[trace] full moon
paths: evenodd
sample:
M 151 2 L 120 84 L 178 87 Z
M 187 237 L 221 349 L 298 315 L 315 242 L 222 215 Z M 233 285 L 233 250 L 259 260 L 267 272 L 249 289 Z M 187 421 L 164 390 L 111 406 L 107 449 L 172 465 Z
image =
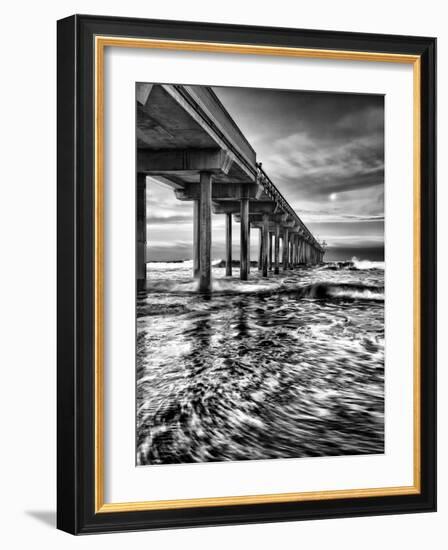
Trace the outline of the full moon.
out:
M 337 196 L 337 194 L 335 193 L 331 193 L 329 197 L 331 201 L 332 201 L 336 200 Z

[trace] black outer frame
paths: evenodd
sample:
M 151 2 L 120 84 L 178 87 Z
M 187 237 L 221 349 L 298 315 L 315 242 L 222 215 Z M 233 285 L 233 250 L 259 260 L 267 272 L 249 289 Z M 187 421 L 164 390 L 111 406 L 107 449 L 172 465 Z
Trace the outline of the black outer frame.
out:
M 80 15 L 75 15 L 58 21 L 57 90 L 58 94 L 57 123 L 58 146 L 57 161 L 58 197 L 57 201 L 58 261 L 57 314 L 58 318 L 57 427 L 58 445 L 57 468 L 57 528 L 73 534 L 314 519 L 436 511 L 436 206 L 436 38 L 261 27 Z M 421 494 L 413 495 L 338 499 L 330 500 L 128 512 L 94 513 L 94 176 L 94 35 L 232 43 L 421 55 L 421 393 Z

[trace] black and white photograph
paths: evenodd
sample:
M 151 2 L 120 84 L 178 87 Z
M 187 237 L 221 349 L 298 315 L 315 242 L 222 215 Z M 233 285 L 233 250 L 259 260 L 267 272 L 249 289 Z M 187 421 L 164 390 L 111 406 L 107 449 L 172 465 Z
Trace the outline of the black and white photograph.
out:
M 137 225 L 136 229 L 137 287 L 136 316 L 137 355 L 136 360 L 136 464 L 145 465 L 383 454 L 384 445 L 384 97 L 380 95 L 136 83 Z

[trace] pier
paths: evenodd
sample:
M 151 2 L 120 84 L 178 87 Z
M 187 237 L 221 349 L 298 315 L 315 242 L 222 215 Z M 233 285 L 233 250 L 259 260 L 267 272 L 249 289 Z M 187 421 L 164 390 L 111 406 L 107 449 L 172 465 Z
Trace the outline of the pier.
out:
M 320 264 L 323 260 L 324 248 L 312 234 L 266 173 L 257 158 L 256 153 L 213 91 L 207 87 L 200 86 L 148 84 L 138 83 L 136 87 L 137 197 L 137 289 L 144 289 L 146 285 L 146 177 L 149 176 L 172 188 L 178 200 L 193 202 L 193 275 L 198 278 L 200 292 L 211 292 L 211 275 L 212 215 L 224 215 L 226 224 L 226 276 L 232 276 L 232 241 L 233 221 L 240 224 L 240 280 L 248 280 L 250 267 L 250 231 L 260 231 L 258 264 L 263 277 L 302 266 Z

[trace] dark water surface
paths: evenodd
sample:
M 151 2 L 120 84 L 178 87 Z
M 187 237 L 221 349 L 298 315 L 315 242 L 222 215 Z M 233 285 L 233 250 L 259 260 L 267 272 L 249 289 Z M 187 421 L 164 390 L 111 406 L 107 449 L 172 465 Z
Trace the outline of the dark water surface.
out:
M 240 282 L 236 268 L 232 279 L 225 278 L 223 268 L 213 268 L 214 292 L 210 297 L 195 293 L 197 283 L 191 278 L 191 262 L 161 264 L 148 264 L 148 292 L 139 293 L 137 307 L 137 465 L 382 453 L 384 449 L 384 265 L 378 262 L 355 262 L 350 266 L 330 265 L 300 269 L 263 279 L 253 268 L 250 281 Z

